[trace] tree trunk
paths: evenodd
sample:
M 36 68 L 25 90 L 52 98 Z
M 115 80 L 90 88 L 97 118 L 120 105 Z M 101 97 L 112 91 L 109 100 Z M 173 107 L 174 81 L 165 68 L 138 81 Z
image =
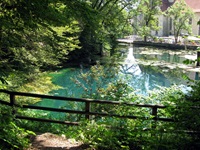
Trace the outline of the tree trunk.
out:
M 200 66 L 200 51 L 197 51 L 197 65 L 195 66 Z
M 178 42 L 178 36 L 174 36 L 175 40 L 175 44 L 179 43 Z
M 0 52 L 2 48 L 2 37 L 3 31 L 2 30 L 2 26 L 0 24 Z

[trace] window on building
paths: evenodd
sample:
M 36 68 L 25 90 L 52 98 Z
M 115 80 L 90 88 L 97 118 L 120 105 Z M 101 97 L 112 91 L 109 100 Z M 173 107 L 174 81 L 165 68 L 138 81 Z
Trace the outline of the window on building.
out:
M 192 18 L 189 19 L 189 23 L 191 26 L 192 22 Z
M 172 26 L 173 28 L 172 18 L 170 18 L 170 24 L 169 22 L 170 26 L 170 33 L 168 34 L 172 35 Z

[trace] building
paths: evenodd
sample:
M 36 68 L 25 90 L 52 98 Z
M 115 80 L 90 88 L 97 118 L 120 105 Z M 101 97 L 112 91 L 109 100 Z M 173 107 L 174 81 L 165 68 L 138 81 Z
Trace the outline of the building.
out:
M 192 17 L 191 24 L 192 22 L 192 31 L 193 35 L 200 35 L 200 25 L 197 25 L 197 22 L 200 21 L 200 0 L 185 0 L 185 1 L 189 7 L 193 10 L 195 15 L 193 19 Z
M 197 22 L 200 21 L 200 0 L 185 0 L 186 4 L 192 9 L 195 15 L 194 14 L 194 18 L 191 18 L 192 30 L 192 35 L 200 35 L 200 25 L 197 25 Z M 159 23 L 158 25 L 162 28 L 158 31 L 152 31 L 152 34 L 158 36 L 167 36 L 172 35 L 173 26 L 171 18 L 165 17 L 164 15 L 160 15 L 159 18 Z M 162 2 L 161 9 L 163 13 L 165 11 L 176 2 L 180 1 L 178 0 L 162 0 Z
M 159 18 L 159 22 L 158 26 L 159 26 L 162 28 L 158 31 L 152 31 L 152 34 L 158 36 L 167 36 L 171 35 L 172 27 L 172 22 L 170 18 L 163 16 L 165 15 L 160 15 Z M 162 0 L 161 11 L 163 12 L 167 10 L 168 8 L 174 4 L 174 0 Z

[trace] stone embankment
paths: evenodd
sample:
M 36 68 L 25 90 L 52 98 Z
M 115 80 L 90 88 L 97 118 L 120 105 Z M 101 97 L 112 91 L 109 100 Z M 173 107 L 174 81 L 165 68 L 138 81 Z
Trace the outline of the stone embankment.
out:
M 199 45 L 190 45 L 174 44 L 169 43 L 153 42 L 149 42 L 137 41 L 133 41 L 133 44 L 136 46 L 147 46 L 160 47 L 173 50 L 180 49 L 196 50 L 197 50 L 198 46 Z
M 147 42 L 142 41 L 142 39 L 140 37 L 136 36 L 128 36 L 123 39 L 118 39 L 118 42 L 123 43 L 134 44 L 136 46 L 146 46 L 159 47 L 169 49 L 173 49 L 171 50 L 177 49 L 181 49 L 196 50 L 199 46 L 200 48 L 200 38 L 190 37 L 187 39 L 187 43 L 183 38 L 180 38 L 180 40 L 178 44 L 174 44 L 174 40 L 173 37 L 160 37 L 155 41 L 150 40 Z

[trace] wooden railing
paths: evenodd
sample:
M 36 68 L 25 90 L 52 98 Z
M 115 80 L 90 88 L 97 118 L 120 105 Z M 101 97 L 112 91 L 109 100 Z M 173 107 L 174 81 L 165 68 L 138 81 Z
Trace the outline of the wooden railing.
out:
M 123 115 L 106 113 L 98 112 L 92 112 L 91 110 L 91 106 L 93 103 L 105 105 L 124 105 L 131 106 L 135 107 L 148 108 L 151 110 L 150 112 L 153 117 L 152 118 L 153 120 L 158 121 L 174 121 L 173 119 L 169 118 L 164 118 L 158 117 L 158 110 L 160 109 L 164 109 L 167 107 L 160 105 L 138 104 L 123 102 L 116 101 L 98 100 L 91 99 L 77 98 L 73 98 L 57 96 L 44 95 L 20 92 L 16 92 L 5 90 L 0 90 L 0 93 L 3 93 L 8 94 L 9 98 L 9 102 L 4 101 L 0 99 L 0 104 L 6 105 L 12 107 L 13 107 L 13 113 L 15 114 L 16 118 L 29 120 L 36 121 L 47 122 L 64 124 L 73 125 L 77 125 L 80 123 L 78 122 L 63 121 L 57 120 L 47 119 L 30 117 L 26 116 L 22 116 L 18 115 L 16 109 L 14 108 L 18 107 L 26 109 L 44 110 L 64 113 L 75 114 L 79 114 L 84 115 L 86 119 L 90 119 L 91 116 L 115 117 L 119 118 L 140 119 L 150 119 L 146 117 L 145 117 L 130 115 Z M 30 105 L 21 105 L 17 104 L 16 96 L 19 97 L 19 96 L 33 98 L 38 98 L 52 100 L 56 100 L 76 102 L 81 102 L 85 104 L 84 110 L 73 110 L 58 108 L 53 108 L 40 106 Z

